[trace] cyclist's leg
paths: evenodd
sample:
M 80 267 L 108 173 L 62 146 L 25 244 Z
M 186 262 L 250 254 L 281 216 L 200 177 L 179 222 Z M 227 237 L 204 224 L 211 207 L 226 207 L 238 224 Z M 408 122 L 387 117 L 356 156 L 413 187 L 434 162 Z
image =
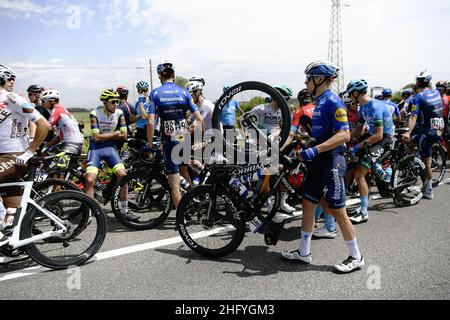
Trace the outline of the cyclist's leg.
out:
M 172 156 L 172 151 L 179 143 L 171 141 L 165 143 L 163 148 L 166 173 L 168 177 L 170 185 L 173 202 L 176 210 L 181 200 L 180 183 L 180 165 L 174 163 Z
M 97 179 L 98 174 L 101 160 L 100 153 L 100 149 L 98 150 L 95 149 L 93 150 L 90 149 L 88 153 L 88 158 L 86 174 L 85 183 L 85 192 L 89 197 L 94 198 L 94 186 Z
M 123 163 L 118 151 L 113 147 L 105 148 L 102 153 L 101 157 L 107 164 L 111 168 L 113 172 L 116 176 L 118 180 L 118 182 L 122 180 L 127 174 L 125 166 Z M 124 185 L 119 195 L 119 200 L 123 202 L 123 206 L 127 206 L 126 202 L 128 201 L 128 185 Z
M 365 156 L 358 164 L 354 173 L 354 176 L 357 182 L 358 188 L 360 194 L 361 206 L 359 210 L 359 213 L 367 217 L 368 211 L 369 188 L 365 178 L 368 172 L 372 165 L 372 160 L 369 156 Z

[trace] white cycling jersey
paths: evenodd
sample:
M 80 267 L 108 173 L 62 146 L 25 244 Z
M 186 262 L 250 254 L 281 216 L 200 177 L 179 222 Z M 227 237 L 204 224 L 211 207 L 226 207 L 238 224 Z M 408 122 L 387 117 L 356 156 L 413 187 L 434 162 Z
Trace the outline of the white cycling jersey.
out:
M 260 105 L 253 108 L 248 114 L 257 118 L 257 125 L 259 129 L 267 130 L 269 134 L 273 134 L 281 129 L 282 117 L 282 113 L 280 109 L 276 110 L 273 109 L 270 104 L 263 104 L 265 105 Z
M 52 126 L 56 126 L 59 132 L 61 140 L 64 140 L 65 142 L 77 144 L 84 144 L 84 137 L 80 131 L 77 120 L 68 112 L 66 108 L 60 105 L 56 105 L 51 112 L 49 122 Z
M 210 101 L 205 99 L 202 103 L 198 105 L 199 109 L 199 111 L 204 121 L 205 125 L 205 136 L 213 135 L 212 134 L 212 130 L 211 132 L 212 126 L 212 120 L 215 107 L 213 103 Z M 190 121 L 193 122 L 195 121 L 195 117 L 192 113 L 189 118 Z
M 16 94 L 3 90 L 0 93 L 0 154 L 9 153 L 24 153 L 29 146 L 29 140 L 26 132 L 28 127 L 29 121 L 36 122 L 43 118 L 43 117 L 38 111 L 34 109 L 34 105 L 30 103 L 24 98 Z M 34 110 L 30 113 L 24 113 L 24 110 Z

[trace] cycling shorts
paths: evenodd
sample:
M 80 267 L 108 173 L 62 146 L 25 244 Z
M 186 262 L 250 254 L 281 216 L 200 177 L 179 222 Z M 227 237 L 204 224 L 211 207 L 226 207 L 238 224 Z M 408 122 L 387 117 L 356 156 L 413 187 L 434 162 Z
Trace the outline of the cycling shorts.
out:
M 165 170 L 166 174 L 170 175 L 173 174 L 179 174 L 180 170 L 180 166 L 182 165 L 182 162 L 177 159 L 174 159 L 172 153 L 175 147 L 179 145 L 180 143 L 181 142 L 173 141 L 165 141 L 163 145 L 163 150 L 165 166 Z M 177 153 L 176 158 L 182 159 L 183 155 L 183 154 L 182 150 L 179 155 Z
M 0 183 L 18 182 L 22 178 L 26 171 L 27 167 L 16 166 L 16 156 L 20 156 L 22 154 L 0 154 Z
M 433 145 L 441 139 L 441 137 L 437 135 L 417 134 L 412 137 L 412 141 L 418 146 L 420 156 L 423 158 L 428 158 L 432 157 L 432 153 Z
M 370 170 L 375 162 L 388 150 L 390 150 L 390 149 L 392 142 L 392 137 L 390 136 L 385 136 L 382 140 L 370 148 L 370 152 L 375 156 L 369 155 L 362 155 L 359 160 L 358 165 Z
M 98 174 L 99 168 L 102 160 L 106 162 L 110 168 L 112 168 L 114 173 L 120 170 L 125 170 L 125 167 L 119 154 L 115 147 L 105 147 L 98 149 L 90 149 L 88 153 L 87 173 L 93 173 Z
M 66 155 L 72 155 L 77 156 L 81 155 L 83 147 L 83 144 L 73 143 L 68 142 L 64 142 L 57 145 L 54 150 L 59 153 L 60 152 L 65 152 Z
M 307 200 L 317 205 L 323 197 L 331 209 L 340 209 L 346 207 L 345 182 L 345 176 L 347 167 L 345 158 L 343 154 L 332 152 L 328 152 L 318 156 L 311 164 L 304 182 L 304 186 L 303 197 Z

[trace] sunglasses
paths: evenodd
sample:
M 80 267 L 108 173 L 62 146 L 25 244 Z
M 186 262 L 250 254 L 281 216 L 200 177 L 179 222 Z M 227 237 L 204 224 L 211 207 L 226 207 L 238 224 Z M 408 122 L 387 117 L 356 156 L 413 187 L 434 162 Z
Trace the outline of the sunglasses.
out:
M 14 77 L 9 78 L 7 81 L 9 82 L 14 81 L 17 79 Z
M 115 104 L 119 104 L 120 102 L 120 100 L 109 100 L 110 103 Z

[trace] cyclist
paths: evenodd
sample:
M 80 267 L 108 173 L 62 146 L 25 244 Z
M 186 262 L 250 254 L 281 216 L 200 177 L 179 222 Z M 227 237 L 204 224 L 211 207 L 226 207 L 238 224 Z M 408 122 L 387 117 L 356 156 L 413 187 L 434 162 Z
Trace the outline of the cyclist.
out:
M 349 273 L 359 269 L 366 264 L 358 248 L 355 229 L 347 215 L 346 205 L 344 175 L 346 170 L 346 164 L 344 155 L 346 143 L 350 140 L 350 136 L 347 115 L 344 103 L 330 89 L 333 81 L 339 77 L 339 68 L 329 62 L 317 61 L 310 64 L 305 71 L 307 78 L 306 83 L 308 92 L 316 97 L 316 107 L 312 122 L 313 126 L 312 137 L 316 139 L 316 146 L 301 152 L 301 160 L 308 161 L 315 159 L 312 163 L 304 183 L 303 212 L 303 217 L 300 246 L 298 250 L 292 252 L 286 251 L 282 252 L 282 256 L 286 259 L 299 261 L 306 264 L 311 264 L 313 260 L 311 253 L 311 240 L 314 229 L 315 211 L 319 201 L 326 213 L 331 213 L 338 223 L 345 239 L 350 253 L 349 258 L 334 268 L 339 272 Z
M 194 116 L 196 121 L 194 125 L 199 126 L 203 133 L 204 123 L 197 106 L 194 103 L 191 95 L 184 89 L 175 84 L 175 69 L 173 63 L 166 63 L 158 65 L 157 70 L 162 86 L 154 90 L 150 94 L 150 110 L 147 129 L 148 135 L 148 148 L 153 149 L 153 142 L 155 122 L 155 115 L 159 116 L 161 120 L 161 132 L 163 145 L 166 174 L 168 174 L 171 187 L 172 197 L 176 209 L 181 199 L 180 188 L 180 171 L 187 181 L 191 184 L 186 164 L 181 165 L 181 163 L 172 158 L 179 155 L 172 152 L 175 148 L 186 139 L 189 127 L 186 118 L 187 111 L 190 111 Z
M 117 108 L 120 101 L 118 92 L 112 89 L 101 91 L 100 99 L 103 103 L 103 107 L 93 111 L 90 113 L 92 136 L 88 153 L 88 161 L 86 175 L 86 182 L 85 191 L 88 196 L 94 198 L 94 187 L 98 174 L 101 162 L 105 161 L 117 177 L 119 181 L 126 176 L 126 170 L 117 150 L 115 142 L 127 140 L 127 128 L 125 118 L 123 111 Z M 121 212 L 131 220 L 137 220 L 136 217 L 128 213 L 128 188 L 124 187 L 119 196 Z
M 431 88 L 432 75 L 426 69 L 416 77 L 418 92 L 415 96 L 411 108 L 412 115 L 410 117 L 408 126 L 410 131 L 404 134 L 404 141 L 409 143 L 412 135 L 412 141 L 418 145 L 420 155 L 426 166 L 426 181 L 424 189 L 424 198 L 432 200 L 434 198 L 432 186 L 432 152 L 433 144 L 438 141 L 442 136 L 444 128 L 443 111 L 443 106 L 442 99 L 438 91 Z
M 186 86 L 186 90 L 192 95 L 193 101 L 198 107 L 198 109 L 202 117 L 204 122 L 205 138 L 206 139 L 212 135 L 212 120 L 215 107 L 213 103 L 205 98 L 203 93 L 204 89 L 204 85 L 199 81 L 189 82 Z M 195 115 L 191 114 L 188 119 L 188 124 L 191 125 L 195 122 Z
M 391 112 L 394 122 L 398 122 L 401 120 L 400 117 L 400 112 L 397 104 L 396 104 L 391 100 L 393 93 L 394 92 L 390 89 L 384 89 L 382 92 L 383 100 L 389 107 L 389 111 Z
M 147 129 L 148 117 L 150 106 L 148 99 L 149 91 L 149 84 L 145 81 L 141 81 L 137 83 L 136 88 L 139 96 L 139 100 L 137 102 L 135 106 L 137 122 L 136 120 L 136 133 L 135 137 L 140 140 L 144 140 L 147 141 Z
M 225 141 L 232 140 L 228 138 L 231 136 L 234 140 L 234 144 L 237 144 L 237 139 L 234 134 L 236 123 L 236 112 L 240 109 L 239 103 L 235 100 L 230 100 L 224 107 L 222 111 L 221 118 L 221 123 L 223 127 L 225 137 Z M 223 92 L 226 93 L 231 90 L 231 86 L 225 85 L 223 88 Z
M 10 68 L 0 64 L 0 173 L 0 183 L 12 182 L 19 181 L 26 169 L 27 164 L 44 140 L 51 128 L 50 124 L 46 120 L 34 107 L 34 105 L 19 95 L 13 93 L 16 77 L 15 72 Z M 22 193 L 19 187 L 19 190 L 7 190 L 10 191 L 7 196 L 0 197 L 0 231 L 5 228 L 6 207 L 18 208 Z M 26 132 L 29 122 L 35 123 L 37 127 L 35 138 L 30 145 Z M 0 232 L 0 248 L 8 242 L 5 236 Z
M 136 111 L 133 105 L 127 101 L 129 94 L 129 89 L 124 86 L 119 86 L 116 90 L 120 97 L 120 102 L 117 108 L 123 112 L 125 118 L 127 129 L 127 134 L 130 138 L 133 133 L 132 124 L 136 123 L 137 120 L 136 115 Z M 125 141 L 117 141 L 116 144 L 119 151 L 121 151 L 124 145 Z
M 204 78 L 199 76 L 194 76 L 190 78 L 189 81 L 190 82 L 198 82 L 202 83 L 203 86 L 206 86 L 206 82 Z
M 291 135 L 295 135 L 298 131 L 302 136 L 310 136 L 312 132 L 312 126 L 311 128 L 312 119 L 314 112 L 315 108 L 314 97 L 308 93 L 307 89 L 302 89 L 298 94 L 297 98 L 299 102 L 299 109 L 294 113 L 292 123 L 291 131 Z
M 447 141 L 447 146 L 450 146 L 450 133 L 449 114 L 450 96 L 448 90 L 450 89 L 450 85 L 448 81 L 439 81 L 436 85 L 436 90 L 438 90 L 441 95 L 444 109 L 443 110 L 443 116 L 445 125 L 444 136 L 446 143 Z M 447 148 L 448 156 L 450 159 L 450 148 L 448 147 Z
M 400 111 L 402 119 L 402 120 L 406 118 L 406 115 L 408 112 L 409 105 L 412 100 L 413 92 L 413 90 L 411 89 L 404 89 L 401 96 L 403 100 L 399 103 L 398 107 Z
M 46 148 L 51 148 L 60 143 L 62 144 L 56 148 L 60 151 L 64 151 L 66 154 L 77 155 L 81 155 L 84 142 L 84 136 L 80 131 L 78 122 L 69 112 L 65 107 L 59 104 L 60 98 L 60 92 L 55 89 L 47 89 L 42 94 L 41 98 L 46 109 L 50 111 L 49 123 L 56 128 L 59 133 L 53 140 L 46 144 Z
M 392 141 L 394 127 L 391 113 L 386 104 L 370 97 L 368 94 L 369 87 L 366 80 L 355 80 L 350 82 L 347 88 L 348 93 L 355 104 L 360 104 L 360 119 L 356 129 L 351 134 L 351 138 L 357 138 L 361 137 L 363 129 L 366 124 L 370 127 L 367 137 L 362 138 L 362 142 L 353 147 L 351 152 L 353 156 L 362 153 L 365 146 L 370 146 L 370 152 L 375 155 L 381 156 L 389 147 Z M 373 169 L 378 159 L 365 154 L 360 157 L 354 176 L 357 182 L 360 194 L 361 204 L 355 216 L 349 219 L 354 223 L 363 223 L 369 220 L 368 210 L 369 188 L 365 179 L 369 169 Z
M 35 109 L 43 115 L 46 119 L 47 120 L 49 120 L 50 116 L 50 112 L 43 106 L 41 98 L 41 95 L 44 90 L 43 86 L 37 85 L 30 85 L 27 90 L 28 95 L 30 102 L 34 104 L 35 105 Z

